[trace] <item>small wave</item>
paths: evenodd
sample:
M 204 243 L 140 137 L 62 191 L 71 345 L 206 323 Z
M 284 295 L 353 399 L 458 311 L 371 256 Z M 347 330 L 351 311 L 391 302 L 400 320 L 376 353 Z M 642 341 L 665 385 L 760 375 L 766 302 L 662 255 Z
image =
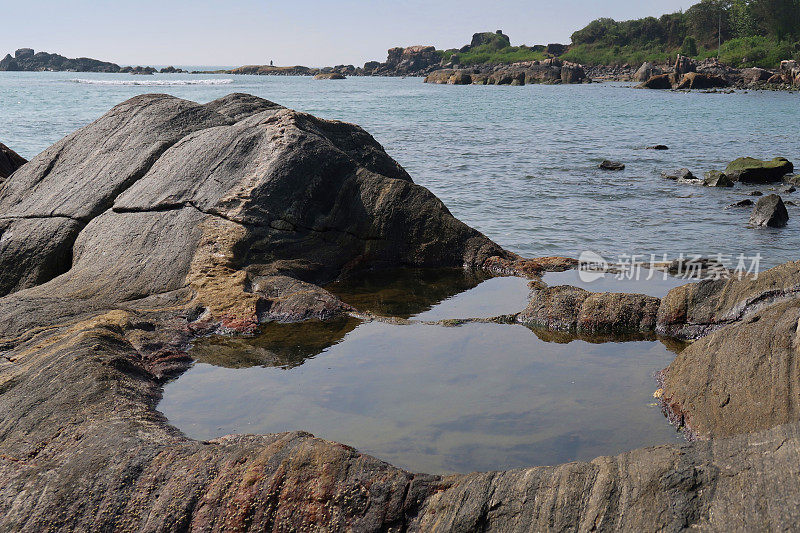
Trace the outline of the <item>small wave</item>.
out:
M 77 78 L 68 81 L 73 83 L 97 85 L 122 86 L 174 86 L 197 85 L 223 85 L 233 83 L 234 79 L 208 79 L 172 80 L 105 80 L 83 79 Z

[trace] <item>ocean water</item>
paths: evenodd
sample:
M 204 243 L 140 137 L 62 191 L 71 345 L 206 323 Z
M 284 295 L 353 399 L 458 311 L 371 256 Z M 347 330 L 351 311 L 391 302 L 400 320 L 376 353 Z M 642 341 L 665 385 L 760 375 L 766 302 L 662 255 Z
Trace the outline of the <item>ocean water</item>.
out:
M 0 140 L 28 158 L 129 97 L 146 92 L 162 92 L 204 103 L 232 92 L 248 92 L 305 112 L 363 125 L 415 179 L 438 195 L 458 218 L 479 229 L 504 247 L 527 256 L 564 255 L 576 257 L 584 250 L 594 251 L 613 261 L 630 254 L 674 258 L 681 254 L 723 255 L 723 260 L 735 262 L 737 256 L 757 257 L 760 269 L 800 257 L 800 207 L 789 206 L 790 224 L 784 229 L 754 229 L 747 226 L 750 209 L 723 209 L 755 189 L 768 193 L 769 186 L 714 189 L 677 184 L 660 178 L 660 171 L 686 167 L 699 176 L 710 169 L 723 169 L 730 160 L 744 155 L 765 158 L 784 156 L 800 165 L 800 94 L 742 91 L 729 95 L 636 90 L 624 84 L 504 87 L 425 85 L 420 78 L 354 78 L 338 81 L 316 81 L 310 78 L 215 75 L 167 75 L 143 76 L 79 73 L 0 73 Z M 628 166 L 623 172 L 602 172 L 596 166 L 605 158 L 622 161 Z M 667 144 L 670 151 L 645 150 L 652 144 Z M 784 200 L 793 199 L 799 193 L 783 194 Z

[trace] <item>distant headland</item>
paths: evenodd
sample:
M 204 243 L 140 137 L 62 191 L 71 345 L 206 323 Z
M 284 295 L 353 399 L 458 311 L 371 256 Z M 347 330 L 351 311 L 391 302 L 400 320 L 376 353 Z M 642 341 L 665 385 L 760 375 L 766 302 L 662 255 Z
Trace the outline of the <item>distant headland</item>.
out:
M 185 72 L 172 66 L 158 70 L 149 66 L 121 66 L 114 63 L 88 58 L 68 58 L 62 55 L 45 52 L 36 52 L 31 48 L 21 48 L 16 50 L 14 56 L 7 54 L 0 62 L 0 71 L 60 71 L 83 72 L 120 73 L 142 74 L 147 75 L 156 72 L 167 73 Z

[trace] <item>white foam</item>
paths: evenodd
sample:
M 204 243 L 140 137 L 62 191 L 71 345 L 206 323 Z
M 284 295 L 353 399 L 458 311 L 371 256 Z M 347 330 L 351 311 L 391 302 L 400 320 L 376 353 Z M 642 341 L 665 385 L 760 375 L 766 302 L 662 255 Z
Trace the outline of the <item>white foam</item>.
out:
M 234 79 L 207 79 L 161 80 L 106 80 L 84 79 L 76 78 L 68 81 L 75 83 L 97 85 L 124 86 L 173 86 L 196 85 L 221 85 L 233 83 Z

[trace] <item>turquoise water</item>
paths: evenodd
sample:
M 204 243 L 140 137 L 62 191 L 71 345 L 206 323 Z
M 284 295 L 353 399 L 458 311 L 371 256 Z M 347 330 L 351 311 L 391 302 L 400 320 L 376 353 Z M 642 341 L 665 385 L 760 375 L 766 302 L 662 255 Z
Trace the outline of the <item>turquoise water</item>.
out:
M 371 132 L 417 181 L 437 194 L 458 218 L 479 229 L 507 248 L 528 256 L 559 254 L 574 257 L 587 248 L 614 260 L 620 254 L 691 254 L 762 255 L 762 268 L 797 258 L 800 240 L 800 207 L 788 206 L 791 219 L 786 229 L 748 229 L 749 209 L 722 209 L 754 188 L 738 186 L 731 190 L 702 189 L 660 179 L 660 171 L 688 166 L 697 176 L 740 156 L 771 157 L 784 156 L 800 165 L 800 141 L 796 133 L 800 118 L 800 94 L 755 92 L 728 95 L 634 90 L 622 84 L 563 86 L 437 86 L 424 84 L 420 78 L 354 78 L 332 82 L 307 78 L 215 75 L 169 75 L 141 76 L 77 73 L 0 73 L 0 140 L 28 158 L 133 94 L 164 92 L 203 103 L 231 92 L 248 92 L 315 115 L 358 123 Z M 603 173 L 595 167 L 605 157 L 627 163 L 625 172 Z M 645 146 L 660 143 L 672 148 L 664 152 L 645 150 Z

